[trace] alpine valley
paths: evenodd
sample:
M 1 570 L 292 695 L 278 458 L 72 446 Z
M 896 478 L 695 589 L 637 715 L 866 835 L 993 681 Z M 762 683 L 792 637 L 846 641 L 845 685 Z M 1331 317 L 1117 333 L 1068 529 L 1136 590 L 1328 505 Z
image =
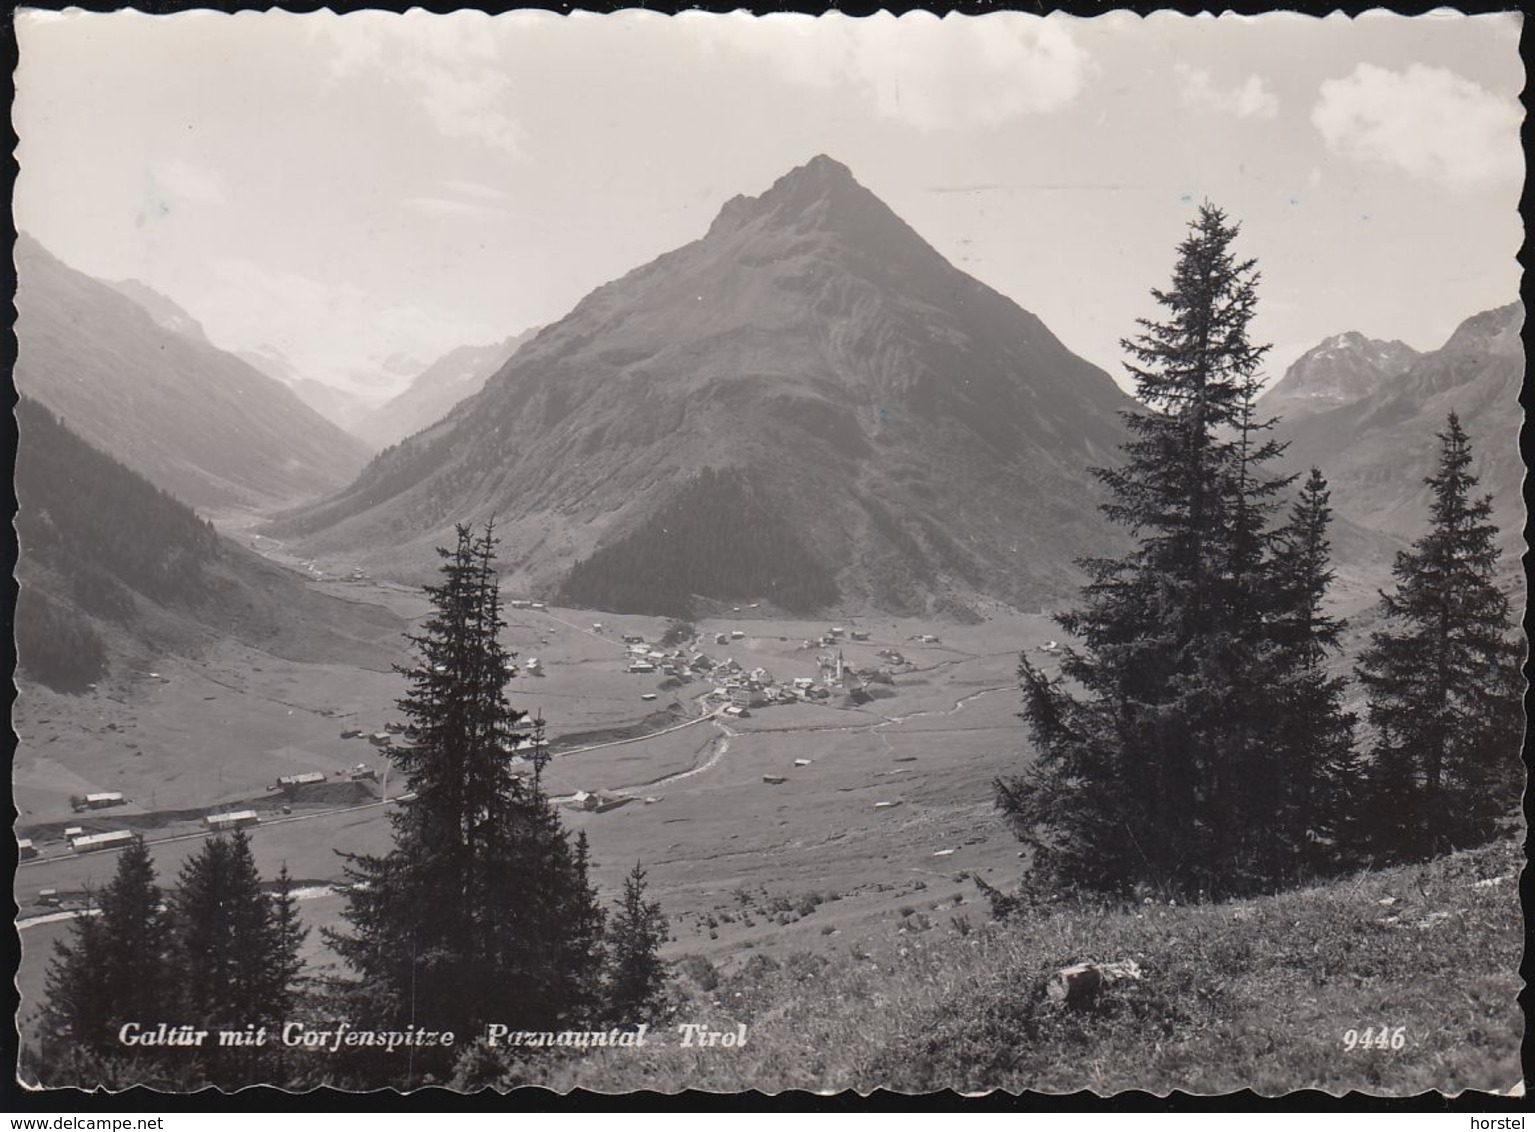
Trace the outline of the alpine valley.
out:
M 1138 884 L 1124 900 L 1065 889 L 1013 897 L 1034 862 L 997 803 L 1000 782 L 1053 760 L 1019 716 L 1021 669 L 1072 695 L 1073 640 L 1053 614 L 1081 606 L 1085 558 L 1122 556 L 1137 544 L 1098 508 L 1112 499 L 1095 469 L 1124 467 L 1133 398 L 1026 309 L 953 265 L 834 159 L 818 155 L 756 195 L 729 199 L 698 238 L 593 290 L 556 322 L 420 362 L 414 349 L 356 369 L 346 390 L 302 374 L 285 356 L 314 356 L 260 324 L 242 355 L 219 348 L 180 300 L 131 279 L 108 284 L 67 266 L 26 235 L 17 244 L 18 693 L 13 711 L 21 1037 L 37 1050 L 56 942 L 77 940 L 126 843 L 143 840 L 172 913 L 179 879 L 226 829 L 240 829 L 260 878 L 291 877 L 306 988 L 355 977 L 337 937 L 368 882 L 354 862 L 388 853 L 422 797 L 409 761 L 467 748 L 548 801 L 611 919 L 638 871 L 661 910 L 680 1023 L 751 1040 L 703 1050 L 655 1039 L 649 1049 L 563 1051 L 521 1082 L 561 1089 L 985 1089 L 1420 1093 L 1505 1088 L 1519 1077 L 1517 845 L 1513 838 L 1411 867 L 1365 867 L 1286 891 L 1217 899 Z M 1480 490 L 1494 495 L 1507 592 L 1521 585 L 1520 305 L 1470 316 L 1440 348 L 1424 352 L 1351 329 L 1316 344 L 1257 403 L 1289 448 L 1264 473 L 1325 473 L 1334 514 L 1314 557 L 1318 612 L 1349 619 L 1341 643 L 1304 674 L 1345 681 L 1338 711 L 1369 717 L 1353 664 L 1374 630 L 1396 555 L 1425 531 L 1438 440 L 1452 409 L 1474 442 Z M 469 742 L 420 743 L 419 688 L 462 705 L 448 659 L 543 725 L 548 763 L 499 721 Z M 1186 738 L 1149 698 L 1120 713 L 1061 714 L 1103 733 L 1155 736 L 1115 768 L 1182 755 Z M 1207 659 L 1197 679 L 1292 692 L 1303 684 L 1250 678 L 1254 635 Z M 443 563 L 458 526 L 493 522 L 498 557 Z M 342 1059 L 294 1051 L 284 1088 L 324 1084 Z M 435 214 L 473 229 L 502 192 L 482 185 Z M 1269 716 L 1255 710 L 1242 766 L 1295 767 L 1269 755 Z M 495 649 L 447 649 L 447 623 L 474 626 Z M 326 1019 L 336 999 L 303 998 L 293 1018 Z M 1263 263 L 1265 233 L 1252 226 L 1234 245 Z M 1158 606 L 1145 635 L 1180 649 Z M 459 824 L 417 824 L 456 852 Z M 482 596 L 453 606 L 444 577 Z M 67 1057 L 35 1068 L 69 1085 Z M 498 300 L 482 342 L 507 333 Z M 1156 666 L 1133 661 L 1120 670 L 1130 686 Z M 1142 807 L 1192 827 L 1180 805 Z M 1275 605 L 1247 603 L 1268 633 Z

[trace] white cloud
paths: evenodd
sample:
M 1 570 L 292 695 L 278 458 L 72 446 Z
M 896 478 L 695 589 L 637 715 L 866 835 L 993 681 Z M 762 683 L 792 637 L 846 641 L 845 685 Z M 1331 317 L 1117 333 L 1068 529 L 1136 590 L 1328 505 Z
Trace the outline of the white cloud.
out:
M 1394 165 L 1421 179 L 1437 181 L 1457 190 L 1520 182 L 1524 170 L 1519 134 L 1521 111 L 1515 95 L 1502 96 L 1448 70 L 1417 64 L 1398 72 L 1362 62 L 1348 77 L 1323 82 L 1311 119 L 1331 151 L 1368 163 Z
M 331 45 L 330 81 L 339 82 L 358 76 L 404 82 L 435 128 L 446 138 L 471 141 L 513 157 L 523 158 L 523 132 L 508 110 L 513 95 L 511 75 L 499 56 L 497 32 L 508 33 L 516 26 L 507 20 L 495 25 L 487 13 L 464 11 L 438 15 L 415 8 L 406 13 L 358 12 L 317 22 L 314 34 Z
M 217 173 L 194 165 L 184 160 L 172 158 L 155 162 L 150 169 L 152 179 L 158 192 L 175 198 L 183 202 L 210 204 L 224 204 L 226 200 L 221 179 Z
M 774 14 L 765 16 L 688 14 L 678 21 L 704 46 L 755 56 L 772 64 L 787 81 L 821 89 L 847 84 L 880 116 L 926 131 L 993 127 L 1026 115 L 1053 112 L 1075 100 L 1095 67 L 1087 52 L 1075 42 L 1064 17 L 1043 18 L 1016 13 L 993 13 L 978 17 L 911 12 L 898 17 L 882 12 L 869 16 Z
M 1263 79 L 1255 74 L 1251 75 L 1239 86 L 1224 89 L 1217 87 L 1211 74 L 1206 70 L 1179 63 L 1173 68 L 1180 96 L 1185 105 L 1204 111 L 1229 113 L 1239 118 L 1275 118 L 1279 107 L 1278 98 L 1267 87 Z

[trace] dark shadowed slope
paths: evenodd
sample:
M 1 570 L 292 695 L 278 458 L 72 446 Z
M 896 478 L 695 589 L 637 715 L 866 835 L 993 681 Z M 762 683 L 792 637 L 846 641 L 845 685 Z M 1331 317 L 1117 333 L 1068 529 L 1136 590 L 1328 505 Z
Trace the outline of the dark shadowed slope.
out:
M 380 668 L 388 666 L 402 626 L 398 618 L 377 606 L 342 601 L 312 592 L 302 578 L 224 540 L 191 509 L 75 435 L 44 407 L 23 395 L 15 409 L 20 437 L 15 468 L 20 591 L 16 621 L 19 660 L 24 674 L 63 689 L 77 688 L 107 673 L 116 657 L 172 652 L 185 655 L 227 635 L 268 652 L 301 660 L 340 660 Z
M 168 330 L 145 308 L 116 288 L 68 268 L 33 240 L 23 235 L 17 242 L 17 387 L 65 418 L 80 435 L 184 501 L 200 507 L 256 506 L 295 501 L 337 488 L 353 476 L 367 458 L 364 445 L 320 417 L 284 386 L 184 329 Z
M 1098 491 L 1086 468 L 1116 461 L 1127 397 L 1104 372 L 1072 355 L 1036 317 L 952 266 L 837 162 L 820 156 L 757 196 L 727 202 L 706 236 L 592 292 L 568 316 L 528 341 L 484 389 L 437 426 L 380 455 L 349 489 L 284 521 L 314 552 L 357 548 L 373 568 L 420 573 L 453 519 L 497 515 L 518 583 L 552 595 L 582 560 L 572 596 L 608 609 L 632 604 L 619 589 L 593 580 L 690 562 L 688 586 L 701 598 L 773 597 L 775 578 L 804 581 L 805 602 L 910 612 L 956 608 L 980 596 L 1026 606 L 1056 599 L 1079 584 L 1074 558 L 1107 550 L 1114 535 L 1094 509 Z M 746 508 L 769 531 L 750 582 L 741 577 L 735 517 L 711 521 L 721 508 Z M 690 511 L 684 524 L 657 524 L 680 505 Z

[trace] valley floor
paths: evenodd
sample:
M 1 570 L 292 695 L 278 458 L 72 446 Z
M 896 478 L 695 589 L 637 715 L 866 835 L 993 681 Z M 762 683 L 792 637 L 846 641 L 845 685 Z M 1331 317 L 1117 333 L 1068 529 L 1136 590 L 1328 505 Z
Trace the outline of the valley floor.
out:
M 551 609 L 509 611 L 508 644 L 524 660 L 538 655 L 545 676 L 519 675 L 509 689 L 513 704 L 544 717 L 556 757 L 545 773 L 546 788 L 563 806 L 581 792 L 601 791 L 633 800 L 605 813 L 561 808 L 567 826 L 588 832 L 602 891 L 615 896 L 626 870 L 639 859 L 673 926 L 669 955 L 699 953 L 728 968 L 761 953 L 832 949 L 834 934 L 877 926 L 914 893 L 959 895 L 970 869 L 1006 885 L 1018 865 L 1016 845 L 991 812 L 990 781 L 1021 757 L 1014 670 L 1018 650 L 1049 639 L 1044 619 L 1026 617 L 960 629 L 899 621 L 858 622 L 870 639 L 843 646 L 849 663 L 873 663 L 879 649 L 900 648 L 910 662 L 877 701 L 779 704 L 731 720 L 700 700 L 708 680 L 664 688 L 657 676 L 628 673 L 623 634 L 660 638 L 664 620 Z M 285 865 L 300 884 L 311 972 L 324 973 L 336 963 L 315 929 L 335 924 L 343 906 L 340 852 L 381 853 L 389 848 L 388 798 L 398 794 L 381 752 L 365 738 L 400 717 L 393 703 L 405 686 L 399 675 L 340 664 L 300 664 L 226 642 L 194 662 L 166 657 L 76 697 L 27 686 L 16 704 L 18 836 L 32 840 L 40 856 L 22 863 L 15 884 L 23 941 L 21 1025 L 35 1022 L 52 941 L 67 934 L 71 917 L 114 873 L 114 853 L 73 854 L 63 836 L 68 827 L 135 830 L 145 837 L 164 886 L 203 842 L 206 813 L 254 807 L 262 822 L 249 830 L 258 867 L 269 878 Z M 817 653 L 803 641 L 826 632 L 826 624 L 758 620 L 743 616 L 700 625 L 702 649 L 789 678 L 818 673 Z M 314 569 L 310 585 L 340 597 L 383 604 L 412 621 L 426 612 L 418 593 Z M 69 797 L 108 789 L 125 795 L 122 806 L 76 814 Z M 283 792 L 271 788 L 280 775 L 327 774 L 324 785 Z M 360 763 L 375 779 L 346 780 Z M 712 642 L 733 629 L 742 635 L 724 647 Z M 925 644 L 909 638 L 938 631 L 943 640 Z
M 1195 908 L 1043 909 L 998 926 L 970 876 L 1010 889 L 1020 870 L 1018 847 L 991 805 L 991 782 L 1027 757 L 1015 676 L 1019 651 L 1052 665 L 1042 646 L 1057 632 L 1044 617 L 1011 615 L 964 628 L 871 617 L 846 623 L 845 660 L 866 666 L 895 649 L 908 661 L 873 700 L 774 705 L 731 719 L 703 699 L 708 680 L 672 684 L 629 670 L 624 634 L 659 640 L 665 621 L 558 609 L 510 609 L 506 642 L 525 661 L 537 655 L 545 675 L 520 674 L 509 689 L 514 705 L 544 717 L 556 756 L 545 775 L 568 827 L 587 832 L 605 900 L 638 860 L 673 927 L 666 955 L 677 963 L 683 995 L 675 1021 L 750 1032 L 740 1048 L 685 1049 L 669 1031 L 644 1050 L 610 1050 L 539 1067 L 538 1079 L 556 1089 L 963 1089 L 1283 1091 L 1298 1087 L 1379 1092 L 1506 1088 L 1518 1078 L 1520 920 L 1511 846 L 1259 901 Z M 298 663 L 226 643 L 194 662 L 170 657 L 76 697 L 24 686 L 15 708 L 17 832 L 40 850 L 15 875 L 24 956 L 18 974 L 23 1040 L 36 1022 L 52 942 L 116 867 L 112 853 L 73 855 L 62 837 L 67 826 L 140 831 L 165 887 L 203 840 L 202 815 L 218 809 L 256 808 L 251 847 L 266 878 L 285 865 L 300 884 L 309 974 L 336 970 L 318 929 L 340 923 L 341 852 L 387 851 L 389 800 L 401 790 L 369 736 L 397 718 L 398 674 L 341 663 Z M 824 622 L 766 620 L 748 611 L 700 624 L 700 650 L 790 679 L 818 675 Z M 1041 982 L 1065 963 L 1135 958 L 1146 975 L 1084 1016 L 1051 1010 Z M 420 594 L 331 565 L 295 562 L 324 593 L 385 606 L 412 622 L 427 611 Z M 1344 1051 L 1345 1033 L 1403 1027 L 1403 1049 Z M 102 789 L 123 792 L 124 806 L 77 815 L 68 797 Z M 273 792 L 276 778 L 310 770 L 328 775 L 323 786 Z M 573 807 L 577 794 L 599 791 L 631 800 L 598 813 Z M 349 781 L 359 762 L 376 776 Z

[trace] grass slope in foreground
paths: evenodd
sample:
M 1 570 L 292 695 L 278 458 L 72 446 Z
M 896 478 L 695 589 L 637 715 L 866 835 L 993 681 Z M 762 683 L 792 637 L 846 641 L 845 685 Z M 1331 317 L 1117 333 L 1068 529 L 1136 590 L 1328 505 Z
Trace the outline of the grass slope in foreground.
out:
M 834 957 L 800 952 L 779 963 L 761 956 L 731 976 L 717 977 L 703 961 L 684 961 L 679 1022 L 708 1022 L 716 1030 L 747 1022 L 750 1038 L 742 1049 L 680 1047 L 671 1034 L 641 1050 L 605 1050 L 550 1066 L 541 1081 L 553 1088 L 701 1090 L 1023 1090 L 1213 1094 L 1249 1088 L 1267 1096 L 1305 1088 L 1384 1095 L 1507 1089 L 1520 1079 L 1522 922 L 1518 898 L 1519 847 L 1511 840 L 1416 866 L 1363 873 L 1320 887 L 1224 904 L 1101 908 L 1056 904 L 1025 911 L 1008 922 L 971 925 L 950 907 L 912 909 L 892 936 L 854 942 Z M 1077 961 L 1137 960 L 1144 978 L 1110 985 L 1090 1008 L 1066 1009 L 1050 1001 L 1044 988 L 1056 970 Z M 1346 1049 L 1345 1033 L 1403 1027 L 1402 1049 Z

